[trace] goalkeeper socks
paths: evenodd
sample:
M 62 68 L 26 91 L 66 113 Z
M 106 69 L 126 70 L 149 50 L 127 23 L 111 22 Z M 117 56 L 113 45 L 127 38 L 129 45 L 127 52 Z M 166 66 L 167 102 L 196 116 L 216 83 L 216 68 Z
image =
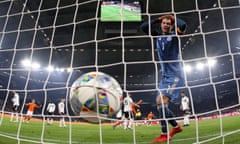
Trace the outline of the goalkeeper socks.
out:
M 170 118 L 174 117 L 174 116 L 173 112 L 169 109 L 167 105 L 163 105 L 165 106 L 158 106 L 159 116 L 161 118 Z
M 167 133 L 167 125 L 166 120 L 162 120 L 160 121 L 161 123 L 162 133 Z
M 165 108 L 166 110 L 167 115 L 166 113 L 167 117 L 168 118 L 173 118 L 174 116 L 173 112 L 167 107 Z M 170 122 L 169 123 L 174 127 L 176 127 L 178 125 L 176 121 L 177 120 L 172 119 L 168 121 Z
M 167 105 L 162 106 L 161 104 L 159 107 L 158 105 L 159 117 L 162 118 L 173 118 L 174 116 L 173 112 L 169 109 Z M 173 127 L 176 127 L 178 125 L 176 121 L 177 120 L 172 119 L 168 121 Z M 162 129 L 165 131 L 166 128 L 163 128 L 166 127 L 166 121 L 164 121 L 162 125 L 163 127 Z M 162 121 L 161 122 L 162 124 Z

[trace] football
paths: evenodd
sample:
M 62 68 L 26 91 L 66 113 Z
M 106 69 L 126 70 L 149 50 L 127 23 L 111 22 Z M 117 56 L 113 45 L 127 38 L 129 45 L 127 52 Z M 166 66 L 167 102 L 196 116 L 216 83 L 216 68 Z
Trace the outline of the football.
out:
M 71 87 L 70 95 L 69 100 L 72 110 L 73 111 L 75 115 L 79 115 L 84 119 L 90 122 L 94 122 L 95 123 L 99 121 L 99 118 L 103 117 L 107 117 L 111 116 L 115 113 L 120 109 L 120 100 L 122 96 L 122 90 L 120 85 L 114 78 L 107 74 L 100 72 L 91 72 L 84 74 L 74 81 Z

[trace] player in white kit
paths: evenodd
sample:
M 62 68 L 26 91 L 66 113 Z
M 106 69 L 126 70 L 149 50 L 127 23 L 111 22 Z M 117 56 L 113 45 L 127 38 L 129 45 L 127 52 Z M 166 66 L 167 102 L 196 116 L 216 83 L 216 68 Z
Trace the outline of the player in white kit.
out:
M 183 120 L 184 124 L 183 126 L 189 126 L 190 122 L 189 118 L 190 110 L 189 99 L 186 95 L 185 92 L 181 92 L 181 102 L 180 109 L 183 111 L 184 115 L 184 122 Z
M 11 114 L 10 122 L 11 120 L 12 122 L 15 114 L 16 119 L 15 122 L 18 122 L 18 108 L 20 104 L 19 99 L 19 94 L 15 91 L 13 91 L 13 98 L 11 99 L 13 104 L 13 108 L 12 106 L 13 112 Z

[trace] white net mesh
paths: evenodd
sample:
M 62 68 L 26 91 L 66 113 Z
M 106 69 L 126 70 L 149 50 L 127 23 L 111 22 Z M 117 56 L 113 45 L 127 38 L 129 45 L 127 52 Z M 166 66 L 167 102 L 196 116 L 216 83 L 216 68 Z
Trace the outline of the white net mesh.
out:
M 239 14 L 240 8 L 238 0 L 213 0 L 209 1 L 203 0 L 127 0 L 123 1 L 99 0 L 1 0 L 0 5 L 0 106 L 1 113 L 0 128 L 1 143 L 147 143 L 160 134 L 159 125 L 147 126 L 134 126 L 132 131 L 120 131 L 123 129 L 117 129 L 113 132 L 110 122 L 116 121 L 115 117 L 109 118 L 107 122 L 99 117 L 100 121 L 98 125 L 85 124 L 82 116 L 74 116 L 69 105 L 68 100 L 71 86 L 76 79 L 83 74 L 92 71 L 99 71 L 107 73 L 116 79 L 121 85 L 124 91 L 132 94 L 133 101 L 143 100 L 141 107 L 143 120 L 151 110 L 156 115 L 155 120 L 158 116 L 155 103 L 155 99 L 157 94 L 161 71 L 154 40 L 154 36 L 143 34 L 139 27 L 143 21 L 149 21 L 165 14 L 171 13 L 175 16 L 184 20 L 188 26 L 186 34 L 179 36 L 182 52 L 181 59 L 185 66 L 186 84 L 185 90 L 190 99 L 192 116 L 190 126 L 168 143 L 238 143 L 239 119 L 237 120 L 240 99 L 239 94 L 240 58 L 239 54 L 240 48 L 239 38 L 240 34 L 240 18 Z M 56 104 L 62 99 L 66 99 L 66 111 L 65 120 L 67 124 L 67 128 L 59 128 L 59 120 L 61 116 L 55 110 L 54 117 L 54 126 L 47 126 L 48 113 L 46 111 L 47 105 L 51 100 Z M 12 111 L 12 90 L 18 91 L 20 97 L 19 116 L 19 123 L 9 122 Z M 36 109 L 30 123 L 21 121 L 27 112 L 26 104 L 35 98 L 37 104 L 41 105 L 41 109 Z M 172 108 L 180 123 L 183 117 L 179 108 L 180 98 L 173 103 Z M 114 11 L 105 11 L 101 8 L 109 6 L 118 7 L 117 15 L 111 15 Z M 125 10 L 133 11 L 125 17 Z M 137 121 L 142 125 L 145 121 Z

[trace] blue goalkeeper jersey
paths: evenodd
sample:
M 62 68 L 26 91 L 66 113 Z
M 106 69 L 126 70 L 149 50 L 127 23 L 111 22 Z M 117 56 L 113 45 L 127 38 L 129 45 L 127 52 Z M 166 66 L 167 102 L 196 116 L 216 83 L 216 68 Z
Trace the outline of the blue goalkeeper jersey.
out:
M 182 64 L 180 61 L 180 59 L 179 42 L 177 37 L 175 34 L 175 30 L 174 30 L 167 35 L 162 35 L 160 31 L 157 30 L 159 29 L 154 29 L 154 26 L 152 25 L 159 24 L 159 20 L 157 19 L 153 20 L 152 20 L 150 24 L 151 26 L 151 35 L 156 36 L 160 36 L 156 38 L 156 45 L 160 62 L 161 66 L 162 74 L 162 76 L 174 76 L 183 77 L 183 73 Z M 179 19 L 177 19 L 177 26 L 178 30 L 182 30 L 183 32 L 186 28 L 186 24 L 183 20 Z M 148 22 L 144 22 L 141 26 L 141 29 L 147 34 L 149 34 L 149 26 Z
M 172 35 L 170 35 L 166 36 L 157 38 L 156 43 L 158 54 L 161 66 L 162 74 L 162 76 L 168 76 L 166 77 L 173 76 L 182 77 L 183 75 L 182 63 L 180 62 L 179 47 L 178 39 L 176 36 Z
M 161 80 L 159 84 L 159 92 L 167 96 L 172 100 L 176 99 L 179 95 L 180 91 L 179 87 L 184 87 L 184 74 L 183 70 L 182 63 L 180 60 L 180 53 L 179 42 L 178 38 L 175 33 L 175 29 L 167 35 L 161 35 L 161 32 L 158 31 L 158 29 L 154 29 L 154 24 L 159 24 L 159 20 L 157 18 L 156 20 L 152 20 L 150 24 L 151 26 L 151 35 L 156 36 L 156 45 L 160 62 L 162 72 L 162 76 Z M 178 32 L 182 32 L 184 31 L 186 27 L 186 23 L 182 20 L 181 19 L 177 19 L 177 24 Z M 148 22 L 146 22 L 141 25 L 141 29 L 147 34 L 149 34 L 149 26 Z

